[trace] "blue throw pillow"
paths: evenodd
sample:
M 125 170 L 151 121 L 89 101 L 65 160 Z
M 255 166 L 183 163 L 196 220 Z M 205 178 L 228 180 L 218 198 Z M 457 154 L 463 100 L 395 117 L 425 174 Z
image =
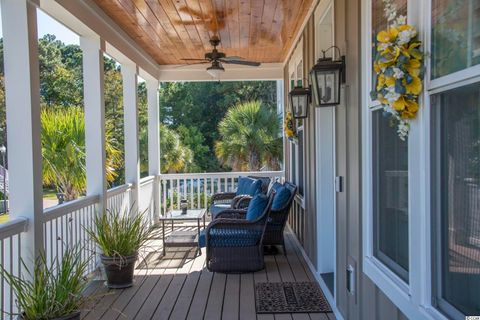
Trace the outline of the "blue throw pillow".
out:
M 254 196 L 258 193 L 261 193 L 262 189 L 262 180 L 259 179 L 252 183 L 248 189 L 246 194 L 251 195 L 249 196 Z
M 238 185 L 236 195 L 247 195 L 252 184 L 253 184 L 258 180 L 247 177 L 239 177 L 238 180 Z
M 291 195 L 291 191 L 285 186 L 280 186 L 276 191 L 272 204 L 272 208 L 273 210 L 277 210 L 281 209 L 287 204 L 289 199 Z
M 246 220 L 253 221 L 257 219 L 261 216 L 265 209 L 268 204 L 268 197 L 262 193 L 258 193 L 260 194 L 255 195 L 252 200 L 251 200 L 247 209 L 246 218 Z
M 272 185 L 272 189 L 275 190 L 276 193 L 278 193 L 281 187 L 282 189 L 283 187 L 283 185 L 281 183 L 277 182 L 276 182 Z

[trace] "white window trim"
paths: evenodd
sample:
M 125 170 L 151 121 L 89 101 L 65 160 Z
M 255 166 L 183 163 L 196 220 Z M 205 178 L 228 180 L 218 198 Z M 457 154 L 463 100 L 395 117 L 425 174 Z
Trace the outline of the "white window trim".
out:
M 295 82 L 293 86 L 297 85 L 297 80 L 302 80 L 302 83 L 305 83 L 304 77 L 305 79 L 303 64 L 303 36 L 298 42 L 289 62 L 288 66 L 289 82 L 288 86 L 289 90 L 293 89 L 291 86 L 291 77 L 293 74 Z M 299 170 L 299 162 L 298 141 L 290 141 L 290 145 L 295 144 L 296 146 L 295 151 L 295 155 L 291 153 L 290 157 L 295 157 L 295 162 L 296 166 L 294 169 L 292 163 L 294 162 L 290 161 L 290 171 L 292 174 L 295 169 L 295 177 L 298 179 L 300 173 Z M 303 166 L 302 164 L 303 172 L 303 189 L 305 186 L 305 133 L 303 136 Z M 305 210 L 304 197 L 297 193 L 297 199 L 301 207 Z M 302 64 L 302 74 L 300 78 L 297 72 L 297 68 L 300 63 Z M 297 127 L 297 131 L 301 131 L 304 133 L 304 125 Z M 292 148 L 289 149 L 292 150 Z
M 362 141 L 364 142 L 362 150 L 362 169 L 363 179 L 362 186 L 363 208 L 362 230 L 363 234 L 363 264 L 364 272 L 407 317 L 414 319 L 448 319 L 433 307 L 431 301 L 431 287 L 430 212 L 430 154 L 429 150 L 430 128 L 429 119 L 430 115 L 428 93 L 424 93 L 420 100 L 421 107 L 416 121 L 412 121 L 408 144 L 409 155 L 408 166 L 409 192 L 409 279 L 408 284 L 374 256 L 373 251 L 373 244 L 372 161 L 372 123 L 371 110 L 367 108 L 377 104 L 370 99 L 371 81 L 371 38 L 372 0 L 362 0 L 362 16 L 366 18 L 362 20 L 362 34 L 367 36 L 362 37 L 362 50 L 363 54 L 362 65 L 363 84 L 362 91 L 363 108 L 362 113 Z M 417 26 L 427 52 L 430 47 L 429 32 L 423 32 L 429 28 L 430 20 L 423 17 L 430 16 L 430 1 L 420 1 L 408 0 L 408 21 L 412 24 Z M 428 57 L 424 63 L 429 65 Z M 430 73 L 428 69 L 426 79 Z M 427 86 L 430 82 L 424 81 Z
M 362 62 L 363 85 L 362 90 L 363 111 L 362 116 L 362 140 L 364 144 L 362 152 L 362 166 L 363 182 L 362 186 L 363 208 L 362 230 L 363 234 L 363 256 L 364 272 L 388 297 L 407 317 L 417 319 L 449 319 L 432 304 L 432 297 L 436 294 L 432 289 L 432 262 L 435 252 L 431 250 L 432 236 L 431 187 L 431 154 L 430 149 L 431 133 L 431 124 L 430 95 L 435 94 L 480 81 L 480 64 L 430 81 L 430 56 L 426 54 L 425 63 L 427 68 L 424 83 L 425 89 L 420 99 L 420 109 L 417 120 L 412 122 L 409 143 L 409 284 L 403 281 L 382 263 L 373 256 L 373 236 L 372 177 L 371 112 L 367 108 L 376 104 L 370 98 L 369 94 L 371 85 L 371 0 L 362 0 L 362 14 L 365 18 L 362 22 L 362 34 L 368 36 L 362 38 L 362 50 L 364 58 Z M 431 47 L 431 33 L 426 31 L 431 30 L 431 1 L 422 1 L 408 0 L 408 19 L 410 23 L 416 25 L 424 45 L 424 49 L 427 54 Z

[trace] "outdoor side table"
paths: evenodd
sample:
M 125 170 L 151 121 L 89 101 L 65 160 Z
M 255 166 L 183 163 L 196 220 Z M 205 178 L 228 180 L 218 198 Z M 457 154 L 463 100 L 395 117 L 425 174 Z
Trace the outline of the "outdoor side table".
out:
M 189 246 L 198 248 L 198 242 L 201 230 L 201 222 L 203 219 L 203 226 L 205 229 L 205 217 L 206 209 L 188 209 L 186 214 L 182 214 L 182 210 L 173 210 L 167 213 L 166 215 L 159 218 L 162 224 L 163 255 L 166 255 L 166 247 L 185 247 Z M 187 231 L 174 231 L 175 223 L 182 222 L 186 222 L 189 221 L 197 221 L 197 230 Z M 165 223 L 171 222 L 172 232 L 168 237 L 165 237 Z M 197 251 L 201 254 L 201 250 Z

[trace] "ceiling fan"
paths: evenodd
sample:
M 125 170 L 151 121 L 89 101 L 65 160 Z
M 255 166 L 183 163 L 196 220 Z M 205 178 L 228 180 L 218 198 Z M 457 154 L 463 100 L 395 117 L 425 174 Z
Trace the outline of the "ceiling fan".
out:
M 225 70 L 222 63 L 229 64 L 233 64 L 249 66 L 258 67 L 262 63 L 252 61 L 248 61 L 240 57 L 233 56 L 229 57 L 226 56 L 225 53 L 218 51 L 217 48 L 221 41 L 217 36 L 213 36 L 210 40 L 210 44 L 214 47 L 213 48 L 212 52 L 205 53 L 205 59 L 180 59 L 186 61 L 203 61 L 197 64 L 211 63 L 211 66 L 207 68 L 207 72 L 214 78 L 218 78 Z

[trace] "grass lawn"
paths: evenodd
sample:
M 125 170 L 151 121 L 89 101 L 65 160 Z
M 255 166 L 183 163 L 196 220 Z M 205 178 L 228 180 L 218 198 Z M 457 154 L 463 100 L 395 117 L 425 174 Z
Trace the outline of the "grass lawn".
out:
M 43 197 L 44 199 L 53 200 L 57 200 L 57 196 L 56 195 L 57 191 L 54 189 L 45 188 L 43 191 Z
M 1 215 L 0 216 L 0 224 L 7 222 L 9 219 L 9 215 L 7 214 L 3 214 Z

